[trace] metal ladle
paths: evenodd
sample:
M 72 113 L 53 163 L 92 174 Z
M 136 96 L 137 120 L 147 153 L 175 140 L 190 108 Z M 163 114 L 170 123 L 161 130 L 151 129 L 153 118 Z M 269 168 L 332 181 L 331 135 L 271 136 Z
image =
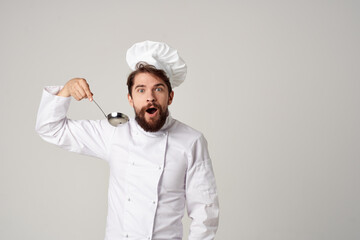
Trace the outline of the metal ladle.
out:
M 117 112 L 113 112 L 107 115 L 106 115 L 102 109 L 93 98 L 93 101 L 102 112 L 104 114 L 105 118 L 107 118 L 109 123 L 113 126 L 116 127 L 121 124 L 123 124 L 129 121 L 129 117 L 126 115 L 122 113 Z

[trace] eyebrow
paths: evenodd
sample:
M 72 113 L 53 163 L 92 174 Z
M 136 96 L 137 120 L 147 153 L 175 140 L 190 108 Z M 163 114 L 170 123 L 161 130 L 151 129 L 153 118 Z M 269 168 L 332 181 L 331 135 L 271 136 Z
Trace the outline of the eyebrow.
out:
M 136 85 L 135 88 L 135 89 L 145 87 L 147 86 L 141 84 L 140 85 Z M 162 83 L 157 83 L 159 84 L 155 84 L 154 87 L 163 86 L 164 87 L 166 86 Z
M 165 87 L 166 86 L 162 83 L 160 83 L 153 86 L 156 87 L 161 86 Z
M 137 85 L 136 87 L 135 85 L 135 90 L 136 88 L 145 87 L 145 85 Z

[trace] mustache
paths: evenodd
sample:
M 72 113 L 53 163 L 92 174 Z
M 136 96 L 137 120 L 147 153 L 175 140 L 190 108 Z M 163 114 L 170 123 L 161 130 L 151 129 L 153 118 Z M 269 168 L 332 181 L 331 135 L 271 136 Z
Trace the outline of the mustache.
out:
M 149 103 L 140 110 L 142 111 L 146 111 L 148 108 L 153 107 L 157 108 L 159 111 L 161 109 L 160 105 L 156 103 Z

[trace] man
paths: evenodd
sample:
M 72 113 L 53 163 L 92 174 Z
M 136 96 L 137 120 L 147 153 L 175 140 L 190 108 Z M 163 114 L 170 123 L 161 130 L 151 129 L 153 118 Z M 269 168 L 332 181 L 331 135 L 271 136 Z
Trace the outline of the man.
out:
M 182 219 L 185 207 L 192 221 L 188 240 L 207 240 L 214 239 L 218 225 L 219 207 L 214 176 L 205 138 L 201 133 L 172 118 L 167 107 L 172 103 L 174 95 L 172 88 L 178 86 L 186 77 L 186 66 L 176 51 L 164 43 L 145 41 L 134 45 L 127 51 L 127 62 L 133 71 L 128 78 L 128 100 L 135 112 L 135 118 L 114 128 L 105 120 L 71 120 L 66 117 L 70 102 L 70 95 L 77 100 L 88 98 L 91 102 L 93 95 L 85 79 L 77 78 L 69 80 L 64 87 L 45 87 L 39 109 L 36 128 L 41 137 L 48 142 L 56 144 L 68 150 L 101 158 L 110 164 L 110 174 L 108 198 L 108 214 L 105 240 L 133 239 L 174 240 L 182 239 Z

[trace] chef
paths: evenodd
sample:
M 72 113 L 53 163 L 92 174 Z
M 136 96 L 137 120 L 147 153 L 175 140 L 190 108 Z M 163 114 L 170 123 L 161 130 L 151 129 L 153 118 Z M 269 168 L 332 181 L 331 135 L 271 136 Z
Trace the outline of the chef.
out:
M 135 112 L 135 118 L 114 128 L 107 120 L 72 120 L 67 117 L 71 96 L 77 100 L 88 98 L 91 102 L 93 95 L 87 82 L 82 78 L 71 79 L 63 86 L 49 86 L 44 89 L 37 117 L 36 130 L 45 141 L 55 144 L 67 150 L 100 158 L 108 162 L 110 169 L 108 196 L 108 210 L 105 240 L 181 240 L 183 231 L 182 220 L 185 208 L 191 220 L 189 240 L 213 240 L 218 227 L 219 207 L 215 180 L 206 140 L 201 133 L 171 117 L 168 108 L 174 97 L 173 87 L 179 86 L 185 79 L 187 68 L 184 62 L 176 50 L 161 42 L 144 41 L 133 45 L 127 52 L 126 59 L 132 71 L 128 78 L 128 100 Z

